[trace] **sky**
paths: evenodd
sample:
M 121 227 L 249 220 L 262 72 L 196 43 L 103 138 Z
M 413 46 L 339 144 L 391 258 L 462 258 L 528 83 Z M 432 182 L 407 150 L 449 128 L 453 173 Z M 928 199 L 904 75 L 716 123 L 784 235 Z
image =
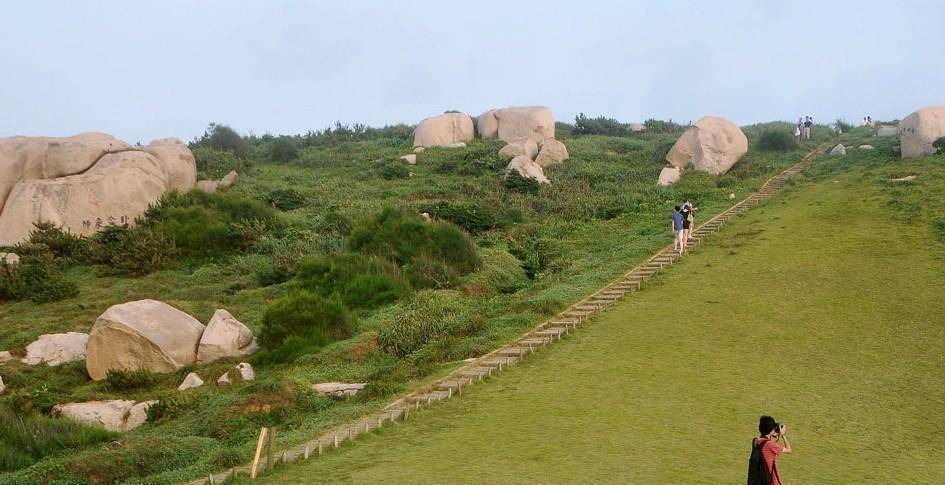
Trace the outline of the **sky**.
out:
M 933 1 L 627 1 L 344 1 L 86 1 L 0 0 L 0 135 L 66 136 L 86 131 L 104 131 L 132 143 L 171 136 L 187 141 L 201 134 L 209 122 L 225 123 L 245 134 L 294 134 L 327 127 L 337 121 L 377 126 L 416 122 L 450 109 L 476 115 L 490 108 L 524 105 L 551 106 L 558 120 L 571 122 L 576 114 L 602 115 L 629 122 L 653 118 L 689 122 L 711 113 L 741 124 L 790 119 L 809 113 L 819 121 L 902 118 L 920 107 L 945 104 L 945 2 Z

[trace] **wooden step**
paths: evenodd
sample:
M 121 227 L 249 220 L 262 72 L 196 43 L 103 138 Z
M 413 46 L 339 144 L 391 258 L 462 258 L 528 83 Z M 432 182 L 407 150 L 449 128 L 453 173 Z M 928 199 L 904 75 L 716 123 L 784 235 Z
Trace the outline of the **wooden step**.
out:
M 543 329 L 535 331 L 534 334 L 540 336 L 561 339 L 563 335 L 567 335 L 568 331 L 567 327 L 547 327 Z
M 531 337 L 519 340 L 517 343 L 520 345 L 527 347 L 531 347 L 542 346 L 546 345 L 552 341 L 552 338 L 542 337 L 537 337 Z
M 508 357 L 516 357 L 520 358 L 532 352 L 530 348 L 524 347 L 517 347 L 509 346 L 501 349 L 495 352 L 495 356 L 496 355 Z
M 551 321 L 551 325 L 560 326 L 571 327 L 575 327 L 579 325 L 581 321 L 578 319 L 569 318 L 565 319 L 559 319 Z
M 479 364 L 484 366 L 496 368 L 500 369 L 506 366 L 513 365 L 517 363 L 519 359 L 512 357 L 493 357 L 479 361 Z
M 462 369 L 456 372 L 456 374 L 462 377 L 481 379 L 485 377 L 491 376 L 493 369 L 490 367 L 474 367 L 472 368 Z

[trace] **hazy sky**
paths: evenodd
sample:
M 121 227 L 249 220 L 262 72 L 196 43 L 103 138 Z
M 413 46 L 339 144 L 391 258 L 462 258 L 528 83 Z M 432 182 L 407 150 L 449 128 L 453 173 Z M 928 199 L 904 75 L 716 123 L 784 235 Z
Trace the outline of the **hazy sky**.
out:
M 945 103 L 945 2 L 933 1 L 652 1 L 413 1 L 82 1 L 0 0 L 3 23 L 0 35 L 0 135 L 67 135 L 85 131 L 105 131 L 131 142 L 173 135 L 189 141 L 211 121 L 225 122 L 243 133 L 298 133 L 326 127 L 336 120 L 380 125 L 416 121 L 454 108 L 474 115 L 493 107 L 540 104 L 552 107 L 559 120 L 571 121 L 578 112 L 634 121 L 652 117 L 686 122 L 710 113 L 725 116 L 740 124 L 812 114 L 819 120 L 902 117 L 922 106 Z

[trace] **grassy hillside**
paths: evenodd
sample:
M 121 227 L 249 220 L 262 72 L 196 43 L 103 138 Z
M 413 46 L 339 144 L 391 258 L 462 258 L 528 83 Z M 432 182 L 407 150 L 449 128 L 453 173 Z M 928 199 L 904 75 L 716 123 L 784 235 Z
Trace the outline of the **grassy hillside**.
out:
M 82 362 L 51 368 L 7 364 L 0 371 L 9 388 L 0 405 L 41 429 L 50 406 L 62 402 L 121 398 L 160 399 L 165 403 L 145 426 L 112 442 L 76 439 L 62 447 L 0 448 L 0 482 L 31 483 L 53 478 L 73 482 L 111 482 L 143 477 L 154 483 L 174 482 L 249 459 L 259 426 L 279 426 L 281 439 L 298 442 L 333 424 L 382 405 L 407 388 L 453 366 L 456 361 L 482 353 L 565 306 L 670 241 L 665 222 L 673 205 L 688 197 L 703 209 L 705 219 L 730 204 L 729 194 L 743 197 L 776 171 L 799 160 L 808 146 L 779 151 L 758 149 L 753 142 L 772 125 L 746 128 L 754 147 L 728 175 L 717 177 L 691 172 L 670 189 L 656 186 L 662 156 L 679 133 L 628 134 L 624 136 L 569 135 L 566 128 L 559 133 L 571 153 L 571 160 L 547 171 L 553 185 L 536 190 L 506 185 L 502 176 L 506 163 L 496 155 L 501 143 L 476 140 L 466 149 L 431 149 L 419 155 L 417 166 L 405 166 L 397 157 L 411 151 L 408 128 L 396 128 L 355 133 L 339 131 L 292 138 L 240 138 L 229 152 L 202 145 L 196 148 L 201 173 L 217 178 L 233 167 L 241 171 L 240 181 L 228 192 L 229 203 L 262 202 L 277 211 L 267 226 L 236 222 L 227 227 L 242 238 L 236 247 L 205 254 L 191 254 L 184 248 L 160 270 L 143 276 L 113 275 L 108 266 L 77 257 L 55 259 L 65 281 L 76 284 L 78 295 L 55 302 L 10 301 L 0 305 L 0 348 L 18 353 L 40 333 L 89 330 L 96 317 L 112 304 L 143 298 L 164 300 L 206 322 L 215 308 L 225 308 L 260 334 L 266 308 L 295 289 L 292 277 L 305 257 L 328 257 L 351 248 L 350 236 L 388 206 L 400 208 L 413 217 L 424 210 L 471 233 L 483 265 L 475 272 L 423 287 L 414 284 L 404 295 L 375 308 L 351 308 L 353 327 L 348 338 L 322 346 L 297 345 L 287 357 L 272 352 L 252 358 L 258 380 L 219 390 L 211 383 L 237 361 L 224 361 L 155 378 L 153 383 L 125 390 L 87 380 Z M 318 396 L 308 386 L 323 381 L 369 382 L 369 389 L 355 400 L 338 401 Z M 199 201 L 180 210 L 164 207 L 154 225 L 157 234 L 184 235 L 181 214 L 212 212 L 214 208 Z M 415 325 L 438 323 L 433 337 L 411 342 L 409 351 L 391 351 L 378 334 L 408 338 L 421 332 Z M 174 390 L 184 375 L 195 369 L 210 385 L 181 395 Z M 418 267 L 413 262 L 391 271 L 407 274 Z
M 945 238 L 941 229 L 945 155 L 910 161 L 897 160 L 892 148 L 896 139 L 875 139 L 858 130 L 846 141 L 873 143 L 874 151 L 852 150 L 849 156 L 821 159 L 811 173 L 811 183 L 801 183 L 730 224 L 713 241 L 570 338 L 459 398 L 432 407 L 413 420 L 361 438 L 339 451 L 275 472 L 266 483 L 588 483 L 736 483 L 744 480 L 747 459 L 759 414 L 771 414 L 787 424 L 795 454 L 780 457 L 779 466 L 786 483 L 940 483 L 945 471 L 941 453 L 928 439 L 945 431 L 938 416 L 945 397 L 945 367 L 941 351 L 944 342 Z M 912 183 L 890 180 L 916 174 Z

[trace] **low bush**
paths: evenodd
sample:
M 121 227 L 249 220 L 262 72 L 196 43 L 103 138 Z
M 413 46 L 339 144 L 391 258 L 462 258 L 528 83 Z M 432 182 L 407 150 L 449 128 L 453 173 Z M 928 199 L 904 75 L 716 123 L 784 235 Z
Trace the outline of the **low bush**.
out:
M 422 206 L 421 210 L 429 213 L 432 217 L 445 220 L 457 225 L 472 234 L 478 234 L 491 229 L 502 228 L 515 223 L 522 222 L 524 217 L 521 210 L 515 209 L 508 210 L 499 208 L 494 205 L 488 205 L 476 203 L 453 203 L 445 201 L 435 203 Z
M 218 150 L 230 152 L 240 157 L 246 157 L 249 150 L 249 144 L 247 140 L 238 134 L 235 130 L 228 126 L 220 123 L 211 122 L 206 129 L 203 135 L 193 141 L 190 145 L 191 149 L 195 149 L 201 147 L 207 147 Z
M 945 153 L 945 137 L 941 137 L 936 140 L 932 143 L 932 145 L 936 150 L 936 154 L 941 154 Z
M 407 179 L 410 177 L 410 170 L 400 161 L 383 160 L 376 162 L 374 169 L 375 173 L 380 177 L 386 180 Z
M 506 173 L 504 180 L 504 185 L 509 191 L 523 194 L 536 195 L 540 192 L 541 187 L 541 183 L 531 178 L 525 177 L 523 176 L 515 170 L 511 170 Z
M 105 274 L 138 276 L 152 273 L 163 269 L 173 261 L 178 252 L 176 246 L 167 239 L 164 234 L 146 226 L 113 225 L 105 228 L 90 238 L 89 259 L 93 262 L 103 265 L 102 269 Z
M 386 259 L 353 253 L 342 253 L 323 257 L 306 259 L 298 266 L 294 282 L 297 287 L 323 296 L 338 295 L 343 303 L 352 308 L 372 308 L 396 301 L 408 293 L 409 287 L 399 267 Z
M 34 228 L 30 233 L 26 242 L 17 244 L 14 248 L 14 252 L 20 255 L 35 255 L 41 253 L 47 253 L 56 258 L 65 258 L 82 259 L 88 250 L 88 241 L 84 238 L 63 230 L 52 222 L 38 221 L 34 223 Z
M 268 157 L 270 161 L 282 163 L 290 162 L 298 157 L 298 149 L 292 137 L 282 136 L 276 138 L 270 143 L 268 151 Z
M 526 230 L 512 237 L 509 242 L 509 252 L 521 261 L 521 265 L 527 276 L 531 279 L 538 279 L 553 268 L 556 251 L 555 245 L 552 240 L 542 236 L 535 230 Z
M 796 139 L 792 133 L 786 130 L 776 129 L 769 129 L 762 132 L 759 138 L 758 147 L 763 150 L 774 151 L 787 151 L 796 148 L 798 144 Z
M 47 303 L 77 296 L 78 292 L 78 286 L 64 277 L 57 263 L 50 254 L 39 254 L 22 257 L 19 263 L 14 265 L 0 265 L 0 301 L 6 301 L 29 300 L 35 303 Z
M 590 118 L 581 113 L 575 117 L 575 122 L 572 130 L 573 134 L 588 135 L 623 136 L 628 136 L 631 132 L 628 124 L 622 123 L 615 119 L 602 116 L 594 118 Z
M 111 369 L 106 372 L 105 387 L 112 391 L 126 391 L 144 388 L 152 386 L 156 380 L 154 374 L 147 370 L 127 370 Z
M 330 342 L 348 337 L 354 325 L 354 320 L 339 297 L 326 298 L 314 293 L 302 290 L 294 292 L 275 301 L 266 308 L 262 320 L 262 329 L 259 335 L 259 345 L 273 352 L 283 346 L 294 347 L 288 343 L 294 343 L 303 347 L 298 349 L 290 348 L 284 349 L 283 357 L 299 355 L 302 350 L 320 347 Z
M 288 189 L 280 188 L 269 192 L 262 197 L 265 202 L 269 205 L 283 211 L 293 210 L 304 206 L 306 201 L 305 197 L 300 193 L 293 189 Z
M 237 156 L 232 152 L 203 146 L 194 148 L 192 151 L 194 155 L 199 179 L 219 179 L 231 171 L 235 171 L 242 175 L 250 172 L 252 168 L 252 163 L 247 159 Z
M 413 288 L 422 289 L 426 288 L 439 289 L 449 288 L 456 284 L 460 276 L 457 271 L 450 267 L 442 261 L 431 257 L 427 255 L 420 255 L 412 260 L 405 268 L 405 274 L 407 279 Z
M 71 449 L 76 449 L 110 441 L 116 438 L 117 434 L 103 429 L 86 426 L 62 419 L 51 418 L 35 412 L 19 414 L 0 406 L 0 472 L 8 472 L 27 467 L 47 456 Z
M 435 339 L 448 335 L 457 335 L 466 330 L 460 304 L 454 297 L 432 292 L 426 292 L 417 295 L 407 306 L 404 312 L 400 313 L 394 322 L 380 330 L 378 334 L 378 340 L 382 348 L 391 355 L 404 357 L 418 350 Z

